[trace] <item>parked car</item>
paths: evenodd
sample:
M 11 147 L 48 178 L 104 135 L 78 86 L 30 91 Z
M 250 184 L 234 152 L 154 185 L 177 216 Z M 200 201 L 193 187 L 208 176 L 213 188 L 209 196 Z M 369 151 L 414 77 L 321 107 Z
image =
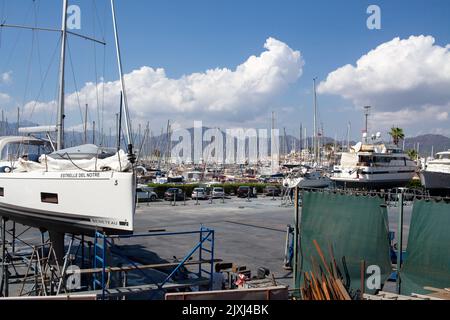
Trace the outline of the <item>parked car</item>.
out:
M 264 190 L 264 194 L 267 196 L 280 196 L 281 194 L 281 189 L 275 186 L 266 186 Z
M 211 196 L 214 198 L 223 198 L 225 195 L 224 189 L 221 187 L 215 187 L 212 189 Z
M 184 199 L 184 193 L 182 189 L 178 188 L 168 188 L 164 194 L 164 199 L 167 201 L 173 201 L 175 197 L 176 201 L 183 201 Z
M 146 202 L 150 201 L 153 202 L 157 200 L 158 198 L 158 196 L 156 192 L 154 192 L 154 189 L 149 187 L 143 186 L 138 186 L 136 189 L 136 193 L 137 201 L 140 202 Z
M 250 196 L 255 198 L 258 196 L 253 192 L 253 188 L 252 188 L 248 186 L 240 186 L 237 191 L 237 196 L 240 198 L 246 198 Z
M 206 189 L 204 188 L 194 188 L 192 192 L 191 198 L 194 199 L 204 199 L 202 200 L 208 199 L 208 195 Z

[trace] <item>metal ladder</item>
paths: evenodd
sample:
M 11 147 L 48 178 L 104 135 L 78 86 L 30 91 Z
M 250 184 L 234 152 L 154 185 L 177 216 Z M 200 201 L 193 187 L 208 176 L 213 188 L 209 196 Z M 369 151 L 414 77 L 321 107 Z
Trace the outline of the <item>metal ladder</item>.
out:
M 203 259 L 210 261 L 210 270 L 205 270 L 202 266 L 202 264 L 199 264 L 198 277 L 202 279 L 202 274 L 205 273 L 210 277 L 210 291 L 213 287 L 214 259 L 214 230 L 201 226 L 199 236 L 200 234 L 199 261 L 202 261 Z M 205 244 L 209 244 L 210 245 L 205 248 Z M 205 258 L 209 255 L 209 259 L 205 259 Z
M 94 252 L 93 267 L 94 269 L 101 268 L 102 270 L 100 277 L 97 272 L 93 274 L 93 290 L 102 289 L 102 300 L 106 299 L 105 298 L 106 290 L 106 259 L 106 251 L 108 243 L 107 239 L 105 234 L 96 231 L 94 241 Z

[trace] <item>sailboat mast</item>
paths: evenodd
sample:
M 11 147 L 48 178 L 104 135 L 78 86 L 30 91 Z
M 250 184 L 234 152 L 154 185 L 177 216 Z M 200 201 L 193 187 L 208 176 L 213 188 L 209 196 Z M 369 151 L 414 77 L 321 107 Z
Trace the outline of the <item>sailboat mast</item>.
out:
M 130 156 L 132 153 L 132 147 L 133 141 L 132 143 L 131 126 L 130 119 L 128 107 L 127 98 L 125 87 L 123 72 L 121 56 L 120 47 L 116 17 L 115 11 L 114 0 L 111 0 L 111 6 L 113 22 L 114 31 L 116 47 L 116 52 L 117 60 L 119 71 L 120 81 L 122 92 L 122 97 L 124 112 L 126 132 L 128 143 L 128 152 Z
M 67 18 L 68 0 L 63 0 L 62 28 L 61 30 L 62 34 L 61 41 L 61 52 L 59 74 L 59 89 L 57 121 L 57 150 L 60 150 L 64 148 L 64 117 L 65 87 L 65 57 L 66 53 L 67 33 L 66 29 L 67 25 Z
M 314 129 L 313 135 L 314 161 L 317 162 L 317 157 L 318 159 L 317 152 L 317 105 L 316 86 L 316 78 L 313 78 L 313 92 L 314 112 L 314 116 L 313 131 Z

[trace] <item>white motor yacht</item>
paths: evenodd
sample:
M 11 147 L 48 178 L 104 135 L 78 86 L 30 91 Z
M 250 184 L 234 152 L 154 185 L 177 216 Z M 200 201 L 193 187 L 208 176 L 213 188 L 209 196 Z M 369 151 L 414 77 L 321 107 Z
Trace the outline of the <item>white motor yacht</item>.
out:
M 349 152 L 344 152 L 341 154 L 340 163 L 334 166 L 331 180 L 335 182 L 337 186 L 350 188 L 373 189 L 386 189 L 406 186 L 412 179 L 416 173 L 417 169 L 416 163 L 410 159 L 408 155 L 395 145 L 389 145 L 382 142 L 361 144 L 361 142 L 351 148 Z
M 437 153 L 434 159 L 430 160 L 426 163 L 425 169 L 420 172 L 420 176 L 422 184 L 426 189 L 433 190 L 445 190 L 450 191 L 450 150 L 438 153 Z

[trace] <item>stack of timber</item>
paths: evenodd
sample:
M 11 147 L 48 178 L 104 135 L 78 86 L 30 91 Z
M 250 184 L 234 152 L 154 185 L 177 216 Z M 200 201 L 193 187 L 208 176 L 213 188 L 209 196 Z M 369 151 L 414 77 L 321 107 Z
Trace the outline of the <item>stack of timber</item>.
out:
M 422 294 L 412 293 L 411 296 L 406 296 L 388 292 L 381 291 L 375 295 L 364 294 L 364 300 L 450 300 L 450 288 L 441 289 L 430 287 L 424 287 L 424 289 L 433 292 L 429 294 Z
M 450 300 L 450 288 L 445 288 L 443 289 L 431 287 L 424 287 L 424 289 L 433 292 L 431 293 L 426 295 L 422 295 L 413 293 L 412 296 L 413 296 L 426 299 L 439 300 Z
M 331 262 L 327 262 L 321 249 L 316 240 L 313 241 L 313 242 L 321 260 L 323 266 L 325 270 L 311 257 L 312 261 L 313 270 L 309 272 L 307 271 L 303 272 L 303 283 L 300 289 L 301 295 L 303 300 L 352 300 L 345 285 L 344 287 L 343 279 L 336 263 L 331 246 L 329 247 Z

